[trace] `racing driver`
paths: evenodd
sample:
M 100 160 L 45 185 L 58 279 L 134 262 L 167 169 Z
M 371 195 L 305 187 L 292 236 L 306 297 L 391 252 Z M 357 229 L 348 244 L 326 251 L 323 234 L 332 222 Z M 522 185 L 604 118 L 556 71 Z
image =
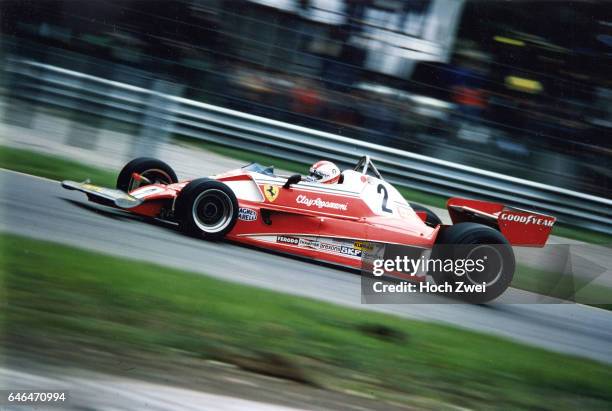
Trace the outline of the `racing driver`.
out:
M 338 166 L 331 162 L 326 160 L 321 160 L 312 165 L 309 171 L 309 175 L 306 180 L 310 182 L 316 182 L 324 184 L 335 184 L 339 182 L 340 176 L 340 170 Z

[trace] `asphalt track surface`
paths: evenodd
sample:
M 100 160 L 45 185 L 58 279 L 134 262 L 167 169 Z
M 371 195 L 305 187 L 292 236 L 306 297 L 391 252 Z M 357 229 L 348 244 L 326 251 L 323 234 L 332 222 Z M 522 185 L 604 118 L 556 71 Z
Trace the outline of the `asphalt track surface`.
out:
M 230 281 L 242 283 L 358 308 L 377 311 L 412 319 L 441 322 L 501 336 L 551 350 L 585 357 L 612 364 L 612 312 L 577 304 L 505 304 L 504 299 L 538 301 L 538 296 L 511 288 L 502 298 L 500 303 L 484 306 L 461 304 L 415 304 L 361 304 L 360 277 L 346 271 L 228 243 L 213 243 L 186 237 L 171 227 L 146 223 L 124 213 L 88 203 L 83 194 L 62 189 L 58 182 L 0 169 L 1 194 L 0 199 L 0 230 L 35 238 L 58 242 L 103 253 L 151 262 L 204 274 Z
M 249 372 L 229 364 L 212 361 L 198 361 L 192 364 L 194 372 L 186 371 L 190 376 L 191 381 L 187 381 L 182 377 L 178 380 L 169 375 L 157 374 L 143 380 L 141 375 L 113 375 L 82 369 L 40 363 L 37 358 L 23 359 L 10 358 L 7 363 L 10 367 L 0 367 L 0 389 L 3 393 L 28 391 L 47 392 L 66 392 L 66 402 L 46 407 L 41 404 L 8 404 L 7 398 L 0 396 L 0 410 L 29 411 L 34 410 L 115 411 L 302 411 L 324 411 L 333 410 L 356 411 L 405 411 L 406 407 L 392 405 L 372 397 L 327 390 L 291 381 Z
M 39 404 L 9 404 L 3 397 L 0 409 L 5 410 L 25 411 L 46 409 L 57 410 L 152 411 L 193 411 L 210 410 L 233 411 L 303 411 L 303 409 L 254 401 L 222 395 L 193 390 L 162 384 L 158 384 L 131 379 L 114 377 L 82 371 L 76 375 L 53 373 L 44 374 L 28 372 L 20 370 L 0 368 L 0 388 L 8 392 L 31 390 L 31 391 L 62 392 L 67 396 L 65 402 L 53 404 L 47 407 Z

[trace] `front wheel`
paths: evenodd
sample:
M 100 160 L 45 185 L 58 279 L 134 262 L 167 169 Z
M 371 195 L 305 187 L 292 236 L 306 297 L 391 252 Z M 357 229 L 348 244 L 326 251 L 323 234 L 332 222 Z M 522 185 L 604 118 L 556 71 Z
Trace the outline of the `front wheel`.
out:
M 170 184 L 179 182 L 177 176 L 173 169 L 167 164 L 160 160 L 152 158 L 141 157 L 128 162 L 123 168 L 119 174 L 116 185 L 117 189 L 125 192 L 129 192 L 144 184 L 148 184 L 147 182 L 154 184 Z M 133 176 L 136 173 L 144 178 L 137 182 Z
M 432 256 L 443 261 L 451 260 L 454 264 L 452 272 L 441 270 L 435 270 L 431 273 L 437 284 L 448 284 L 456 291 L 454 295 L 459 298 L 472 303 L 483 303 L 491 301 L 503 294 L 512 281 L 515 269 L 515 258 L 511 245 L 500 232 L 490 227 L 480 224 L 468 222 L 464 222 L 446 228 L 439 235 L 433 250 Z M 484 290 L 475 287 L 480 285 Z
M 205 178 L 192 181 L 184 187 L 177 197 L 175 205 L 175 215 L 182 231 L 190 235 L 201 237 L 210 240 L 217 240 L 223 238 L 235 225 L 238 215 L 238 201 L 232 190 L 225 183 Z

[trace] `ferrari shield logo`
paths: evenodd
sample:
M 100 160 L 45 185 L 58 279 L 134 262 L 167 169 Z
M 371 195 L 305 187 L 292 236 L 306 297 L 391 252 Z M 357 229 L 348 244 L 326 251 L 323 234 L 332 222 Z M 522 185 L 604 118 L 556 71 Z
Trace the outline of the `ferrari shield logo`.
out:
M 269 202 L 274 202 L 278 196 L 279 194 L 279 189 L 277 186 L 265 185 L 264 186 L 264 194 L 266 198 Z

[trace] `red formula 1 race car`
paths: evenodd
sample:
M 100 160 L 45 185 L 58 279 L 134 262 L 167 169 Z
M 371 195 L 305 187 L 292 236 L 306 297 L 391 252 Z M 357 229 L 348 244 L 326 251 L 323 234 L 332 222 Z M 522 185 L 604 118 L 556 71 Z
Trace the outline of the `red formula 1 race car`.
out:
M 305 181 L 300 174 L 289 176 L 276 175 L 272 167 L 264 167 L 256 163 L 212 177 L 179 182 L 173 169 L 162 161 L 149 158 L 138 158 L 128 163 L 119 173 L 116 189 L 69 181 L 61 182 L 64 188 L 84 192 L 91 201 L 124 210 L 139 215 L 174 222 L 186 233 L 212 240 L 224 238 L 236 242 L 360 269 L 366 244 L 375 243 L 399 245 L 427 251 L 440 244 L 465 246 L 460 254 L 491 247 L 492 271 L 477 278 L 468 278 L 470 282 L 489 285 L 488 292 L 479 301 L 490 300 L 500 295 L 511 282 L 515 266 L 512 245 L 544 246 L 556 218 L 531 212 L 509 208 L 497 203 L 453 198 L 446 204 L 454 225 L 443 225 L 434 213 L 421 206 L 408 203 L 394 187 L 383 179 L 369 157 L 363 156 L 354 168 L 343 171 L 336 185 Z M 454 252 L 452 258 L 466 257 Z M 434 276 L 437 283 L 442 278 Z M 449 277 L 441 281 L 453 281 Z

